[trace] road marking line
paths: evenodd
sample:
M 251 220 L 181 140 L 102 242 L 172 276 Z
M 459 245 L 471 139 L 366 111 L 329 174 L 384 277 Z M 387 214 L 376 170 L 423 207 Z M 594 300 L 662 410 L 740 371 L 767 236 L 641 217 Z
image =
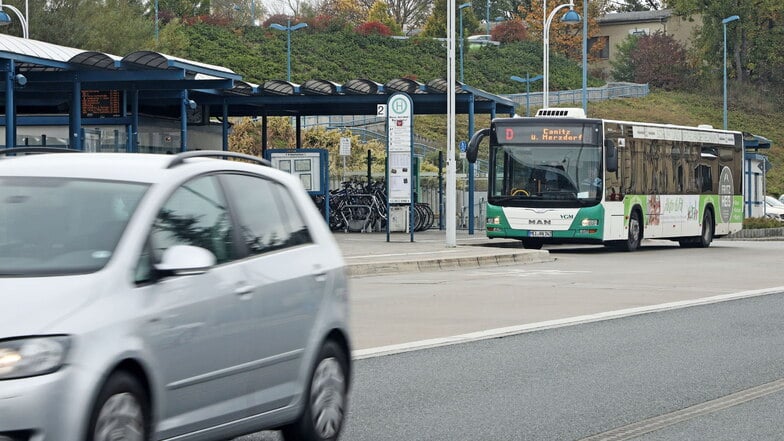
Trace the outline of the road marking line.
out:
M 444 346 L 496 338 L 570 326 L 610 320 L 632 316 L 718 303 L 741 299 L 780 293 L 784 292 L 784 286 L 772 288 L 753 290 L 689 300 L 612 311 L 514 326 L 499 328 L 452 336 L 358 350 L 352 351 L 352 358 L 357 360 Z
M 750 388 L 676 411 L 640 421 L 581 439 L 580 441 L 624 441 L 686 421 L 732 407 L 784 390 L 784 378 Z

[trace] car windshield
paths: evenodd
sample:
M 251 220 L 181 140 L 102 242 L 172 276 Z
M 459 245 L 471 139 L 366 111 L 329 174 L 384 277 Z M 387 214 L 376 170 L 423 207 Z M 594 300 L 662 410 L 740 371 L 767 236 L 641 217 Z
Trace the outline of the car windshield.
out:
M 0 276 L 61 275 L 92 272 L 101 269 L 110 259 L 130 217 L 148 186 L 134 183 L 63 178 L 0 177 Z

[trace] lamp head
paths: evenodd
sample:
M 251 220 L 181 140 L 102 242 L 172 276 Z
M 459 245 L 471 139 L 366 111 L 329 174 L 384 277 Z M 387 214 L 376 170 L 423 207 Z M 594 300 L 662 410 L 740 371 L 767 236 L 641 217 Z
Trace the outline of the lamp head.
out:
M 11 18 L 6 12 L 1 9 L 0 10 L 0 26 L 5 26 L 10 24 L 11 22 Z
M 269 28 L 283 31 L 285 31 L 288 29 L 284 26 L 276 23 L 271 23 L 269 26 Z
M 722 24 L 726 24 L 733 21 L 739 20 L 739 16 L 737 15 L 733 15 L 722 20 Z
M 581 21 L 581 17 L 580 16 L 577 12 L 572 9 L 571 9 L 562 17 L 561 21 L 568 24 L 575 24 L 580 22 Z
M 291 30 L 294 31 L 299 29 L 308 27 L 308 24 L 306 23 L 299 23 L 291 27 Z
M 26 85 L 28 81 L 26 77 L 22 74 L 16 74 L 14 77 L 15 82 L 20 86 L 24 86 Z
M 469 2 L 459 5 L 458 9 L 459 8 L 461 10 L 468 7 L 472 6 L 473 5 Z

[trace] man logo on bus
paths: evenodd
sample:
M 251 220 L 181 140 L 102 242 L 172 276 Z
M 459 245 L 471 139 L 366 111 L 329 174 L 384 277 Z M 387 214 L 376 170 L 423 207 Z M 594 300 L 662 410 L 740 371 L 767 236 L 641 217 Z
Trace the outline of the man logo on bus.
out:
M 509 128 L 506 128 L 505 131 L 505 139 L 508 141 L 510 141 L 514 139 L 514 133 L 513 129 Z

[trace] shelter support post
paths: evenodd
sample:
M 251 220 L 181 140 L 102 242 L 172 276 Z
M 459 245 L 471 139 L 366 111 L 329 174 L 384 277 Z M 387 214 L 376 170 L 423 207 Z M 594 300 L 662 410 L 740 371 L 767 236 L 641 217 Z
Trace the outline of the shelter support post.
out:
M 69 143 L 72 149 L 78 150 L 82 150 L 81 123 L 81 116 L 82 112 L 81 103 L 81 82 L 77 79 L 73 84 L 69 120 Z
M 6 109 L 5 122 L 5 147 L 10 148 L 15 147 L 16 131 L 16 116 L 14 98 L 14 71 L 15 69 L 13 60 L 9 60 L 4 63 L 6 85 L 5 90 L 5 105 Z
M 268 117 L 265 112 L 262 116 L 261 139 L 261 151 L 263 157 L 268 147 Z
M 474 208 L 475 168 L 475 164 L 469 162 L 468 167 L 468 213 L 469 217 L 468 222 L 468 235 L 474 235 Z M 468 136 L 471 137 L 474 131 L 474 95 L 470 94 L 468 106 L 469 110 L 468 115 Z
M 228 103 L 224 98 L 222 106 L 222 148 L 224 152 L 229 150 L 228 138 L 229 134 L 228 113 Z
M 139 90 L 133 89 L 131 93 L 131 129 L 129 135 L 129 140 L 131 144 L 130 149 L 131 152 L 138 152 L 139 145 L 139 141 L 138 137 L 139 133 Z
M 180 130 L 181 134 L 181 140 L 180 146 L 181 152 L 187 152 L 187 117 L 188 97 L 188 93 L 186 89 L 181 92 L 182 97 L 180 105 L 181 113 L 181 126 Z

